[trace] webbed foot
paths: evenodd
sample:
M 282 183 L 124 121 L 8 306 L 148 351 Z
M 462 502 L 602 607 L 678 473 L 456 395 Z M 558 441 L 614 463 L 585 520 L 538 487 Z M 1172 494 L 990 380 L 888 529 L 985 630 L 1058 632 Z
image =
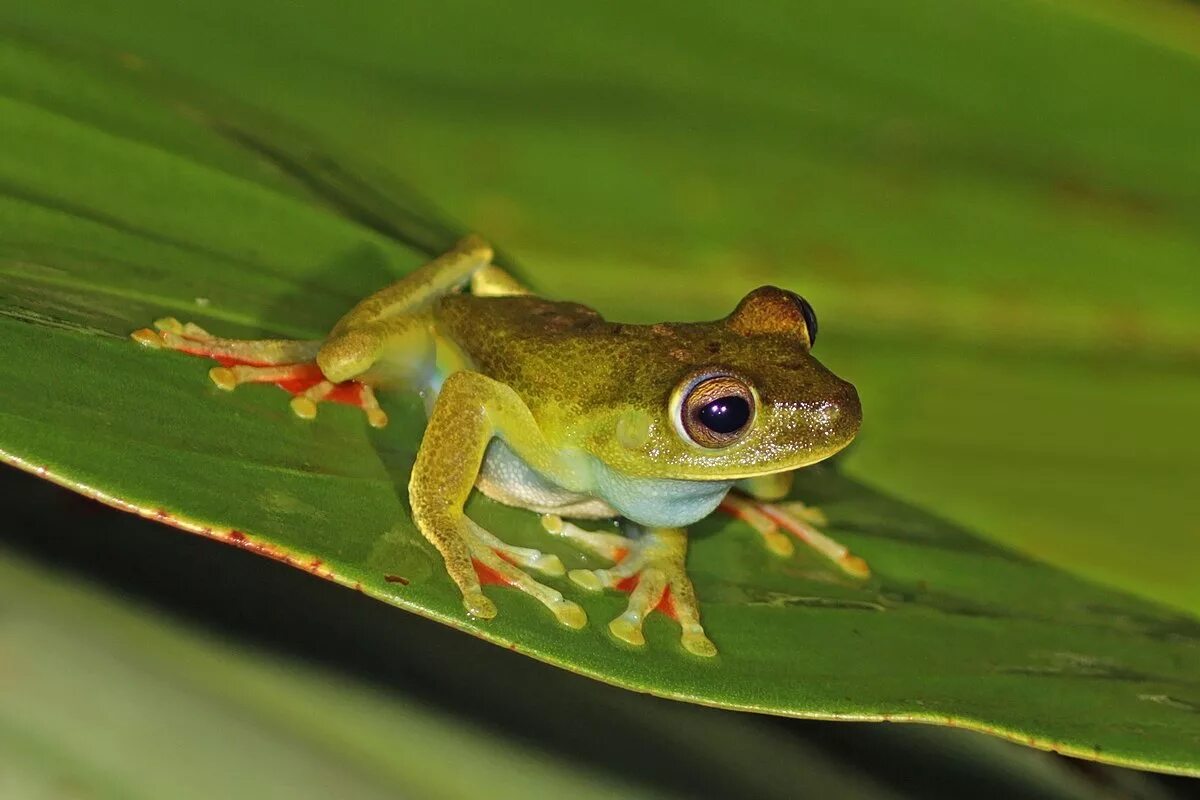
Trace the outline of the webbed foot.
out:
M 467 545 L 477 581 L 458 582 L 463 593 L 464 605 L 470 616 L 481 619 L 491 619 L 497 615 L 496 605 L 482 593 L 482 584 L 506 585 L 530 595 L 547 607 L 561 624 L 574 629 L 584 628 L 587 621 L 586 613 L 578 604 L 565 599 L 560 592 L 534 579 L 524 569 L 532 569 L 549 576 L 556 577 L 566 574 L 564 566 L 558 557 L 535 549 L 519 547 L 507 544 L 464 515 L 461 519 L 461 534 Z
M 216 360 L 221 364 L 209 370 L 209 377 L 218 388 L 229 391 L 244 383 L 273 383 L 294 395 L 290 405 L 296 415 L 305 419 L 314 419 L 320 402 L 337 402 L 356 406 L 362 409 L 373 427 L 384 427 L 388 421 L 370 386 L 354 380 L 337 383 L 327 381 L 314 360 L 321 342 L 297 340 L 243 340 L 218 338 L 193 323 L 180 323 L 176 318 L 168 317 L 155 321 L 153 328 L 144 328 L 133 332 L 130 337 L 143 346 L 169 349 Z
M 859 579 L 867 579 L 872 571 L 864 559 L 851 553 L 845 546 L 825 534 L 815 526 L 827 524 L 827 517 L 818 509 L 798 501 L 767 503 L 730 491 L 718 509 L 747 523 L 759 533 L 767 549 L 779 556 L 790 557 L 795 549 L 790 534 L 835 563 L 845 573 Z
M 608 533 L 586 531 L 554 515 L 545 515 L 542 519 L 546 531 L 569 539 L 583 548 L 615 562 L 613 567 L 596 570 L 577 569 L 569 572 L 570 580 L 590 591 L 612 588 L 628 592 L 630 596 L 625 612 L 609 623 L 610 632 L 619 639 L 633 646 L 644 646 L 643 625 L 646 617 L 656 609 L 675 619 L 681 627 L 681 645 L 695 656 L 714 657 L 718 651 L 700 625 L 698 604 L 691 581 L 686 572 L 685 561 L 687 544 L 686 531 L 678 528 L 647 528 L 636 539 Z

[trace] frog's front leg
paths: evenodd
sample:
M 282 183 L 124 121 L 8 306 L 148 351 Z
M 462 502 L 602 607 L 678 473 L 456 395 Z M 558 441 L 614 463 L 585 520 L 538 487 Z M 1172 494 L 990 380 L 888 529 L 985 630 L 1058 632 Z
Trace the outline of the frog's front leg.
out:
M 735 491 L 729 493 L 719 506 L 720 510 L 751 525 L 760 535 L 769 551 L 784 557 L 791 556 L 795 552 L 789 533 L 833 562 L 846 573 L 858 579 L 870 577 L 870 568 L 866 561 L 850 552 L 846 547 L 817 528 L 827 521 L 821 510 L 798 501 L 780 502 L 792 488 L 794 472 L 783 472 L 738 481 Z
M 592 591 L 608 588 L 628 591 L 630 595 L 625 612 L 609 622 L 609 630 L 619 639 L 635 646 L 644 645 L 643 625 L 646 617 L 655 610 L 661 610 L 680 624 L 682 646 L 695 655 L 709 657 L 716 655 L 716 647 L 706 635 L 700 622 L 698 605 L 694 589 L 685 567 L 687 544 L 686 530 L 679 528 L 639 528 L 640 535 L 633 537 L 584 530 L 554 515 L 545 515 L 542 522 L 548 532 L 568 539 L 579 546 L 616 563 L 611 568 L 595 570 L 573 569 L 568 576 L 578 585 Z
M 472 617 L 490 619 L 498 613 L 495 604 L 483 593 L 480 577 L 496 578 L 542 602 L 566 627 L 583 628 L 587 617 L 581 606 L 565 599 L 560 592 L 533 579 L 520 567 L 530 567 L 551 575 L 562 575 L 565 571 L 559 558 L 534 550 L 509 546 L 465 516 L 464 505 L 478 476 L 488 444 L 495 437 L 500 437 L 527 463 L 547 476 L 558 476 L 569 469 L 546 442 L 528 408 L 511 388 L 479 373 L 461 371 L 449 376 L 439 393 L 418 453 L 408 490 L 414 518 L 419 530 L 443 555 L 447 572 L 462 593 L 464 606 Z

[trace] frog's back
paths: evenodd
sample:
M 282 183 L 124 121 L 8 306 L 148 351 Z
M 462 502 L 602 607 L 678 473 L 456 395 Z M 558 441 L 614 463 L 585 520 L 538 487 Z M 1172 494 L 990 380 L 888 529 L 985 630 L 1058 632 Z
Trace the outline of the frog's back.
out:
M 595 310 L 576 303 L 552 301 L 533 296 L 481 297 L 469 295 L 449 295 L 438 302 L 433 311 L 439 334 L 453 341 L 475 369 L 515 389 L 537 416 L 550 409 L 563 416 L 590 414 L 597 409 L 625 405 L 648 409 L 663 407 L 674 384 L 697 363 L 712 359 L 721 348 L 721 323 L 624 324 L 606 321 Z
M 439 334 L 452 340 L 477 370 L 516 389 L 532 405 L 550 403 L 565 411 L 568 406 L 583 401 L 583 393 L 592 398 L 621 395 L 622 375 L 632 363 L 644 362 L 635 327 L 606 321 L 594 310 L 582 304 L 552 301 L 531 295 L 488 297 L 465 295 L 447 295 L 433 308 Z
M 449 337 L 471 360 L 480 371 L 499 380 L 510 383 L 517 379 L 523 367 L 537 368 L 537 363 L 546 358 L 554 359 L 556 363 L 545 365 L 555 372 L 561 372 L 564 362 L 558 360 L 562 348 L 581 341 L 595 341 L 617 336 L 621 326 L 606 321 L 594 310 L 582 304 L 552 301 L 531 295 L 483 297 L 456 293 L 442 298 L 434 308 L 434 317 L 440 334 Z
M 492 296 L 479 297 L 467 294 L 452 294 L 441 299 L 435 309 L 435 317 L 440 329 L 462 343 L 477 342 L 486 349 L 490 347 L 504 348 L 525 341 L 580 336 L 596 336 L 613 335 L 620 326 L 606 321 L 595 310 L 577 303 L 552 301 L 532 295 Z

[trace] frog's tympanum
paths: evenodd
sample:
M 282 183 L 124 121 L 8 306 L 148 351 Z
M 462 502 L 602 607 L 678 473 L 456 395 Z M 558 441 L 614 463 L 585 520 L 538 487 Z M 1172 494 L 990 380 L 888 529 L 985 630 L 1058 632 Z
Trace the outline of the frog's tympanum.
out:
M 481 586 L 500 582 L 539 599 L 563 625 L 581 629 L 587 621 L 584 609 L 528 573 L 559 577 L 566 571 L 558 556 L 507 544 L 465 515 L 463 506 L 474 486 L 494 500 L 540 513 L 546 530 L 614 563 L 607 569 L 570 571 L 570 580 L 587 590 L 617 589 L 631 592 L 626 611 L 608 625 L 615 637 L 641 646 L 643 619 L 657 607 L 677 619 L 687 651 L 708 657 L 717 651 L 701 626 L 697 600 L 685 568 L 686 527 L 720 508 L 752 524 L 772 552 L 789 556 L 794 548 L 786 530 L 827 555 L 849 574 L 866 575 L 866 564 L 812 527 L 819 513 L 798 503 L 777 505 L 791 487 L 791 472 L 826 458 L 848 445 L 860 427 L 860 404 L 854 387 L 826 370 L 810 353 L 818 329 L 814 312 L 803 297 L 767 286 L 749 293 L 726 319 L 705 323 L 635 325 L 611 323 L 586 306 L 537 298 L 491 263 L 492 249 L 472 235 L 446 254 L 355 305 L 322 341 L 221 339 L 170 318 L 132 334 L 139 343 L 216 358 L 210 377 L 223 390 L 245 383 L 277 383 L 294 393 L 290 406 L 299 417 L 312 419 L 323 401 L 349 402 L 362 407 L 371 426 L 387 425 L 374 391 L 416 391 L 424 397 L 429 418 L 408 489 L 413 519 L 422 533 L 439 551 L 469 615 L 482 620 L 495 616 L 498 608 Z M 622 519 L 624 533 L 585 530 L 563 519 Z

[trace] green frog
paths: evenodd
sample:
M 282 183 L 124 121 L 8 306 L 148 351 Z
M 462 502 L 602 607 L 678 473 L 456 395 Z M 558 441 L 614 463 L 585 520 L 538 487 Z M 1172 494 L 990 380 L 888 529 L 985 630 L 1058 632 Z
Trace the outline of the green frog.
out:
M 793 472 L 833 455 L 854 439 L 862 419 L 856 388 L 828 371 L 811 354 L 818 326 L 812 307 L 796 293 L 768 286 L 753 290 L 727 318 L 715 322 L 636 325 L 609 322 L 587 306 L 538 298 L 492 262 L 493 249 L 478 236 L 467 236 L 445 254 L 353 306 L 323 340 L 236 340 L 215 337 L 196 325 L 169 318 L 131 334 L 137 342 L 217 359 L 209 377 L 223 390 L 247 383 L 276 383 L 293 392 L 291 407 L 300 418 L 313 419 L 321 403 L 341 400 L 361 407 L 372 427 L 388 424 L 375 391 L 418 391 L 425 401 L 429 419 L 407 489 L 415 526 L 438 550 L 471 618 L 486 620 L 497 615 L 497 605 L 483 590 L 485 583 L 502 583 L 538 599 L 566 627 L 581 628 L 588 622 L 583 608 L 532 574 L 558 577 L 567 572 L 558 556 L 508 544 L 465 515 L 464 506 L 474 487 L 494 500 L 540 513 L 544 529 L 612 562 L 607 569 L 569 571 L 569 579 L 585 590 L 622 589 L 630 593 L 626 610 L 608 625 L 614 637 L 636 646 L 644 645 L 643 621 L 657 608 L 678 620 L 683 648 L 702 657 L 718 652 L 701 625 L 699 605 L 685 567 L 686 527 L 720 509 L 751 523 L 770 550 L 784 557 L 793 551 L 790 531 L 857 577 L 869 574 L 865 563 L 816 529 L 817 509 L 775 503 L 788 493 Z M 585 530 L 567 519 L 621 519 L 624 530 Z

